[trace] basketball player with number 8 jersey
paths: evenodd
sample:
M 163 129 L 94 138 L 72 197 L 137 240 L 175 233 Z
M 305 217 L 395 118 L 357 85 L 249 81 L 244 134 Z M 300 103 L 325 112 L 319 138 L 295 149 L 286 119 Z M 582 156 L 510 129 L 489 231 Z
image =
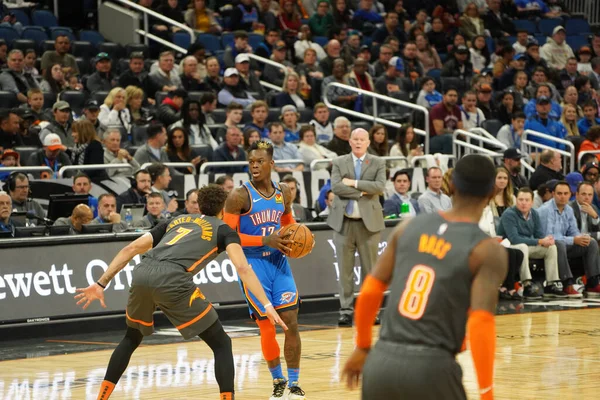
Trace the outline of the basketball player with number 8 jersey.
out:
M 363 374 L 362 399 L 466 400 L 466 395 L 462 383 L 462 370 L 454 357 L 460 352 L 466 335 L 469 341 L 482 399 L 493 400 L 493 373 L 495 346 L 495 326 L 494 317 L 497 301 L 497 289 L 504 280 L 508 266 L 507 252 L 502 246 L 480 230 L 478 223 L 484 208 L 494 194 L 495 166 L 486 156 L 470 155 L 463 158 L 457 163 L 452 176 L 452 185 L 454 190 L 453 207 L 445 213 L 420 215 L 399 225 L 388 239 L 388 246 L 364 283 L 355 308 L 356 348 L 344 367 L 343 373 L 350 388 L 354 388 Z M 381 327 L 379 340 L 372 349 L 372 327 L 388 286 L 390 291 Z

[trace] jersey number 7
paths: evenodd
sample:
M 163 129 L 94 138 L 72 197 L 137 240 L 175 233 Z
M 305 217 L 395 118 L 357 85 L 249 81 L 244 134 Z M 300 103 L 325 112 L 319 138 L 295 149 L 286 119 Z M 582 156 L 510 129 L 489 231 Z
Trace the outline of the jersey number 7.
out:
M 430 267 L 423 265 L 415 265 L 412 269 L 407 280 L 406 287 L 400 299 L 398 307 L 399 313 L 405 317 L 414 320 L 420 319 L 424 314 L 435 279 L 435 271 Z

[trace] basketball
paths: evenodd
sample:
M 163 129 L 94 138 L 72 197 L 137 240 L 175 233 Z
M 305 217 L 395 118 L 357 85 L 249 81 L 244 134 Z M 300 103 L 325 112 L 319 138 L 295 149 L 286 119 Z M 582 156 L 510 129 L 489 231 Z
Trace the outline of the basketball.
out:
M 283 237 L 289 234 L 288 240 L 294 240 L 294 243 L 290 245 L 291 250 L 287 256 L 291 258 L 302 258 L 311 252 L 314 246 L 314 238 L 309 228 L 302 224 L 296 223 L 283 227 L 278 234 Z

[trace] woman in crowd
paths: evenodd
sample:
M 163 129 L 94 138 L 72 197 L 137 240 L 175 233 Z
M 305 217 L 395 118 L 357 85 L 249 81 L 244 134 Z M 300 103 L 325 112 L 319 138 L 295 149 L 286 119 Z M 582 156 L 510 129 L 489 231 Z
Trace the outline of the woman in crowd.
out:
M 138 87 L 134 86 L 128 86 L 125 90 L 127 101 L 127 108 L 129 112 L 131 119 L 131 123 L 134 125 L 145 125 L 149 122 L 150 116 L 149 110 L 142 106 L 144 98 L 144 93 L 142 89 Z
M 423 66 L 424 74 L 433 69 L 442 69 L 442 63 L 438 54 L 435 48 L 431 46 L 425 34 L 418 34 L 415 41 L 417 46 L 417 57 Z
M 280 3 L 281 7 L 281 11 L 278 18 L 279 26 L 282 32 L 285 32 L 288 37 L 296 38 L 300 29 L 302 22 L 302 16 L 299 11 L 296 2 L 293 0 L 281 0 Z
M 287 105 L 282 108 L 280 118 L 282 122 L 284 127 L 285 137 L 285 142 L 290 143 L 295 143 L 300 140 L 299 133 L 300 129 L 300 125 L 298 123 L 299 118 L 299 114 L 295 106 L 291 105 Z
M 160 14 L 175 21 L 184 24 L 184 17 L 182 12 L 178 6 L 178 0 L 163 0 L 161 5 L 155 10 Z M 175 32 L 181 29 L 174 27 L 173 26 L 172 31 Z
M 86 119 L 82 119 L 74 122 L 72 126 L 72 135 L 75 147 L 71 149 L 70 154 L 72 165 L 104 164 L 104 150 L 102 145 L 97 136 L 96 131 L 92 123 Z M 90 170 L 84 172 L 89 176 L 91 180 L 98 180 L 107 179 L 108 176 L 105 170 Z
M 417 97 L 416 104 L 420 105 L 428 109 L 430 109 L 442 101 L 443 97 L 439 92 L 435 90 L 436 86 L 435 80 L 431 77 L 425 77 L 421 79 L 421 89 Z
M 185 23 L 196 31 L 202 33 L 209 33 L 216 34 L 220 33 L 222 29 L 219 23 L 215 17 L 214 12 L 206 7 L 206 0 L 193 0 L 189 2 L 189 7 L 184 16 Z
M 370 129 L 369 133 L 370 145 L 367 151 L 372 154 L 380 157 L 389 155 L 388 140 L 388 135 L 385 126 L 379 124 L 376 124 Z
M 191 174 L 196 170 L 201 162 L 201 156 L 195 156 L 192 151 L 189 144 L 189 136 L 187 130 L 181 127 L 177 127 L 169 130 L 166 151 L 170 162 L 191 162 L 194 166 L 194 168 L 188 167 L 177 168 L 178 171 L 184 174 Z
M 576 107 L 571 104 L 564 104 L 562 113 L 560 121 L 565 127 L 567 132 L 567 136 L 580 136 L 580 135 L 577 123 L 578 121 L 577 111 Z
M 588 130 L 586 135 L 586 139 L 582 142 L 579 152 L 586 151 L 596 151 L 600 150 L 600 126 L 594 126 Z M 595 155 L 600 162 L 600 153 Z
M 204 122 L 204 115 L 202 114 L 199 101 L 191 99 L 186 99 L 182 107 L 181 112 L 182 119 L 169 127 L 172 129 L 181 127 L 185 129 L 189 136 L 189 142 L 193 145 L 209 145 L 214 151 L 218 146 L 218 144 L 212 135 L 209 128 Z
M 334 27 L 335 27 L 341 30 L 345 30 L 351 25 L 352 13 L 347 4 L 346 0 L 333 0 L 332 2 L 333 6 L 332 15 L 334 19 Z
M 579 95 L 578 91 L 575 86 L 570 86 L 565 89 L 563 100 L 564 101 L 560 104 L 563 109 L 566 105 L 570 105 L 574 107 L 576 111 L 577 118 L 583 118 L 584 114 L 582 108 L 579 104 Z
M 300 29 L 299 38 L 294 44 L 294 49 L 296 61 L 299 62 L 303 61 L 305 54 L 306 50 L 312 49 L 316 52 L 318 61 L 328 57 L 324 50 L 319 44 L 312 41 L 312 34 L 310 29 L 308 25 L 302 25 Z
M 497 119 L 501 121 L 504 125 L 508 124 L 509 126 L 511 123 L 513 114 L 519 109 L 515 104 L 515 96 L 513 92 L 507 90 L 501 93 L 501 95 L 499 99 L 501 104 L 498 108 L 497 115 Z
M 429 42 L 436 50 L 438 54 L 447 54 L 450 43 L 447 32 L 444 30 L 444 26 L 441 18 L 437 17 L 432 19 L 432 30 L 426 33 Z
M 294 72 L 288 72 L 285 77 L 283 83 L 282 92 L 277 95 L 274 100 L 275 106 L 280 108 L 290 104 L 299 110 L 303 110 L 306 106 L 304 100 L 300 97 L 299 93 L 300 79 L 298 74 Z
M 257 129 L 253 128 L 248 128 L 244 130 L 243 135 L 244 140 L 243 143 L 244 150 L 248 153 L 252 144 L 262 139 L 259 131 Z
M 495 196 L 490 200 L 489 205 L 493 216 L 499 218 L 500 218 L 505 210 L 515 205 L 516 201 L 509 172 L 503 167 L 498 167 L 496 171 L 495 192 Z
M 431 26 L 431 25 L 427 20 L 429 16 L 428 15 L 426 10 L 423 9 L 418 11 L 415 17 L 415 21 L 412 27 L 416 27 L 420 28 L 421 32 L 426 33 L 430 31 L 432 27 Z
M 68 90 L 68 84 L 65 78 L 62 68 L 61 64 L 55 64 L 50 68 L 46 69 L 44 72 L 44 78 L 40 84 L 40 88 L 43 92 L 47 93 L 51 93 L 55 96 L 58 96 L 64 90 Z
M 113 127 L 115 126 L 124 129 L 129 134 L 131 127 L 131 115 L 127 106 L 127 98 L 126 91 L 120 87 L 114 87 L 109 93 L 105 99 L 104 103 L 100 108 L 100 112 L 98 118 L 102 124 L 108 127 Z
M 37 58 L 36 50 L 32 49 L 26 49 L 24 57 L 24 65 L 23 72 L 31 75 L 32 77 L 37 78 L 40 76 L 39 72 L 35 66 Z
M 508 87 L 507 90 L 512 91 L 515 95 L 515 100 L 517 107 L 521 108 L 530 98 L 530 94 L 527 88 L 529 80 L 527 73 L 523 71 L 519 71 L 515 73 L 515 74 L 512 86 Z
M 460 31 L 464 36 L 467 41 L 471 42 L 476 36 L 485 34 L 485 28 L 483 20 L 480 17 L 479 11 L 477 6 L 474 2 L 467 5 L 464 11 L 464 13 L 460 18 Z
M 483 35 L 477 35 L 473 40 L 470 49 L 471 61 L 473 65 L 474 70 L 481 71 L 487 68 L 490 64 L 491 56 L 488 49 L 487 44 Z
M 337 154 L 316 143 L 316 135 L 314 127 L 310 125 L 305 125 L 301 127 L 299 135 L 300 137 L 300 142 L 298 146 L 300 154 L 301 154 L 305 165 L 305 169 L 309 168 L 312 161 L 324 159 L 332 159 L 338 156 Z M 321 163 L 316 165 L 315 169 L 324 169 L 330 165 L 326 163 Z
M 397 141 L 390 150 L 390 156 L 405 156 L 407 159 L 410 166 L 413 157 L 423 155 L 423 149 L 420 145 L 416 137 L 413 126 L 409 124 L 403 124 L 401 128 L 398 130 Z M 399 167 L 402 163 L 400 162 L 394 162 L 394 167 Z

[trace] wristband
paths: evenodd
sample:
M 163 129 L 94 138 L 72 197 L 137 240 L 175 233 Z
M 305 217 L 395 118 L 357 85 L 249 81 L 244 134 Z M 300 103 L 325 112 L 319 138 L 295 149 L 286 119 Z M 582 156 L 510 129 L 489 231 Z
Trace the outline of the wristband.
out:
M 271 305 L 273 304 L 269 302 L 269 303 L 263 305 L 263 308 L 266 310 L 267 307 L 274 307 Z
M 96 281 L 96 284 L 100 286 L 101 288 L 106 289 L 106 286 L 102 284 L 98 281 Z

